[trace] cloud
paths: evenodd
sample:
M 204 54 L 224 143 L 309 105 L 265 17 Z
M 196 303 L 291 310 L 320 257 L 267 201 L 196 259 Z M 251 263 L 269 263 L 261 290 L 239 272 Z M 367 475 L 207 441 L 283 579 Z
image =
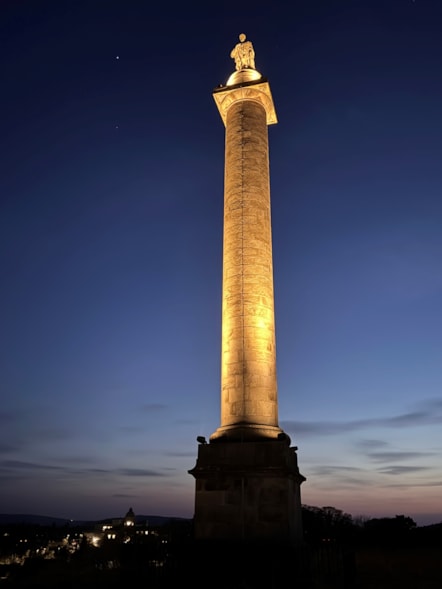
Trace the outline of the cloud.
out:
M 316 422 L 290 421 L 291 420 L 281 422 L 282 427 L 292 435 L 306 434 L 304 435 L 334 435 L 376 427 L 393 428 L 407 428 L 417 426 L 425 426 L 438 424 L 442 424 L 442 399 L 436 398 L 421 403 L 419 410 L 405 413 L 396 416 L 365 419 L 346 421 L 320 421 Z
M 180 452 L 176 452 L 168 451 L 170 452 L 166 452 L 162 455 L 170 457 L 183 458 L 196 458 L 197 453 L 196 451 Z
M 367 485 L 366 477 L 362 477 L 367 471 L 358 467 L 345 466 L 339 465 L 319 465 L 309 470 L 307 478 L 310 476 L 319 477 L 322 485 L 329 485 L 348 488 L 348 486 L 353 488 L 356 486 Z
M 62 461 L 65 465 L 66 463 L 73 464 L 92 464 L 97 462 L 97 459 L 90 456 L 63 456 L 63 457 L 56 459 L 60 461 Z
M 122 469 L 118 469 L 116 472 L 125 476 L 138 477 L 160 477 L 167 476 L 163 472 L 159 471 L 151 470 L 147 469 L 127 468 Z
M 0 468 L 10 469 L 29 470 L 64 470 L 64 467 L 30 462 L 15 460 L 2 460 L 0 463 Z
M 365 439 L 367 440 L 361 440 L 356 444 L 362 448 L 368 449 L 372 449 L 384 447 L 388 446 L 388 442 L 381 440 Z
M 390 466 L 378 470 L 383 474 L 400 475 L 410 473 L 418 472 L 429 469 L 427 467 L 413 466 Z
M 283 421 L 281 424 L 284 430 L 293 435 L 295 434 L 320 435 L 334 435 L 358 430 L 371 427 L 379 420 L 358 420 L 346 422 L 334 422 L 322 421 L 314 422 L 292 421 Z
M 12 452 L 20 452 L 30 448 L 33 454 L 39 445 L 50 445 L 54 451 L 58 451 L 62 446 L 62 442 L 66 442 L 72 441 L 76 434 L 70 428 L 66 428 L 54 426 L 48 427 L 42 427 L 31 422 L 23 413 L 21 418 L 17 423 L 8 421 L 8 425 L 0 425 L 0 455 Z
M 385 462 L 407 460 L 427 457 L 433 455 L 430 453 L 417 452 L 401 451 L 391 452 L 377 452 L 369 453 L 368 456 L 372 461 L 379 462 Z
M 16 460 L 2 460 L 0 463 L 0 473 L 7 477 L 21 475 L 29 475 L 34 473 L 47 471 L 49 477 L 49 472 L 53 472 L 62 473 L 66 476 L 86 477 L 96 475 L 102 476 L 111 475 L 135 477 L 163 477 L 167 476 L 165 469 L 161 470 L 146 469 L 140 468 L 105 468 L 95 467 L 77 468 L 63 465 L 63 466 L 51 464 L 31 462 Z
M 420 482 L 419 483 L 411 482 L 401 483 L 383 484 L 382 486 L 386 488 L 425 488 L 438 487 L 442 487 L 442 480 L 438 481 Z
M 114 471 L 112 469 L 96 468 L 89 468 L 84 470 L 84 472 L 100 474 L 110 474 Z
M 118 493 L 116 493 L 111 495 L 111 496 L 117 498 L 127 498 L 129 499 L 137 497 L 136 495 L 132 494 Z
M 332 474 L 336 474 L 338 472 L 342 472 L 355 473 L 360 472 L 364 470 L 357 467 L 353 467 L 338 465 L 321 465 L 314 468 L 311 472 L 316 475 L 321 476 L 328 476 Z
M 394 427 L 404 427 L 413 426 L 421 424 L 425 425 L 433 423 L 438 423 L 442 422 L 442 416 L 433 415 L 432 412 L 424 411 L 418 411 L 409 413 L 379 421 L 384 421 L 388 424 Z

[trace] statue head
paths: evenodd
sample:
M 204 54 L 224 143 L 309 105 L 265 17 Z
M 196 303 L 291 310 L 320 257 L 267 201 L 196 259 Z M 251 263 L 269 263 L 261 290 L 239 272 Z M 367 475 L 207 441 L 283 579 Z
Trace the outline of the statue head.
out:
M 242 44 L 245 41 L 246 37 L 247 36 L 243 33 L 242 32 L 239 36 L 239 39 Z

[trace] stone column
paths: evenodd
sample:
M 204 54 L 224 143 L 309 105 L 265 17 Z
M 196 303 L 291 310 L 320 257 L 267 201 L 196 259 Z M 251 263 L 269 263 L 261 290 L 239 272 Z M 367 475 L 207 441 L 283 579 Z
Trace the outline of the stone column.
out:
M 213 93 L 226 128 L 225 145 L 223 280 L 221 383 L 221 425 L 211 437 L 212 441 L 222 438 L 233 440 L 274 439 L 282 433 L 278 425 L 278 413 L 272 253 L 268 137 L 267 125 L 277 121 L 268 83 L 254 69 L 234 73 L 226 86 Z M 249 79 L 258 74 L 258 80 Z
M 228 551 L 232 552 L 232 542 L 240 542 L 241 548 L 259 543 L 269 547 L 302 543 L 302 532 L 300 487 L 305 478 L 300 474 L 297 461 L 296 447 L 290 447 L 290 438 L 278 426 L 278 414 L 273 279 L 268 142 L 267 126 L 277 121 L 269 84 L 254 67 L 254 53 L 242 33 L 239 43 L 232 52 L 237 69 L 229 78 L 226 84 L 215 89 L 213 95 L 226 129 L 225 142 L 222 344 L 221 373 L 221 423 L 208 442 L 200 435 L 196 466 L 188 472 L 196 479 L 194 535 L 197 540 L 224 542 Z

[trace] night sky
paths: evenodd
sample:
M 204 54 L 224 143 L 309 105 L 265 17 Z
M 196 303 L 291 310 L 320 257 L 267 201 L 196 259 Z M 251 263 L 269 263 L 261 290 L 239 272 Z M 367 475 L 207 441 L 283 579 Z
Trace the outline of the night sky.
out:
M 254 44 L 257 69 L 269 80 L 279 121 L 269 128 L 280 425 L 299 448 L 303 504 L 335 507 L 356 516 L 412 516 L 419 525 L 442 521 L 442 3 L 438 0 L 328 0 L 156 3 L 145 0 L 2 0 L 0 7 L 1 68 L 0 213 L 0 513 L 31 513 L 77 519 L 122 516 L 131 505 L 136 513 L 192 517 L 194 504 L 194 479 L 186 472 L 195 465 L 198 435 L 209 437 L 219 425 L 224 128 L 211 94 L 235 69 L 229 53 L 243 31 Z

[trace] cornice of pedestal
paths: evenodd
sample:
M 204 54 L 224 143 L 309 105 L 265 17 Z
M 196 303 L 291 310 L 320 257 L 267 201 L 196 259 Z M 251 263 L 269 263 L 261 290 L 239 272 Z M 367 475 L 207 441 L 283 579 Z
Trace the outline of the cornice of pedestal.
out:
M 228 83 L 224 86 L 217 87 L 213 92 L 213 96 L 218 109 L 224 124 L 226 127 L 226 122 L 227 112 L 231 105 L 239 101 L 248 100 L 254 101 L 259 103 L 265 108 L 267 119 L 267 125 L 276 124 L 278 121 L 269 84 L 266 78 L 261 76 L 257 79 L 250 81 L 241 81 L 236 84 L 229 83 L 235 75 L 242 72 L 237 72 L 229 78 Z

